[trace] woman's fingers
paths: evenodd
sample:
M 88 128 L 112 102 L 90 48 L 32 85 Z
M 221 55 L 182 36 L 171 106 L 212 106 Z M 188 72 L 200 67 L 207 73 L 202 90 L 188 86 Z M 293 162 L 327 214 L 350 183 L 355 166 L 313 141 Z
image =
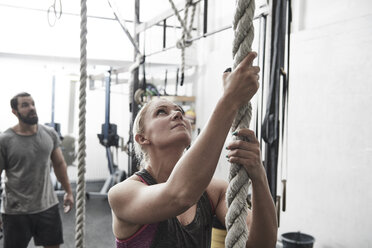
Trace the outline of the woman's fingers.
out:
M 226 82 L 226 78 L 230 75 L 231 71 L 231 68 L 227 68 L 224 72 L 222 77 L 223 81 L 223 84 L 225 88 Z
M 247 150 L 237 149 L 229 152 L 227 156 L 230 162 L 235 162 L 231 160 L 234 159 L 232 160 L 238 159 L 255 160 L 259 158 L 260 156 L 258 152 L 251 150 Z
M 247 67 L 252 66 L 253 60 L 257 57 L 257 53 L 255 52 L 249 52 L 247 56 L 243 59 L 237 67 L 238 68 L 243 67 Z
M 260 150 L 259 143 L 253 131 L 245 128 L 235 131 L 237 132 L 232 133 L 240 137 L 244 137 L 244 140 L 235 140 L 230 143 L 227 148 L 229 151 L 227 155 L 229 162 L 243 166 L 249 175 L 249 177 L 253 180 L 257 179 L 265 173 L 264 170 L 261 159 L 261 154 Z
M 247 142 L 255 144 L 259 144 L 259 143 L 254 132 L 255 131 L 253 131 L 249 129 L 244 128 L 244 129 L 237 130 L 232 134 L 239 137 L 241 137 Z M 231 142 L 231 145 L 239 145 L 243 143 L 244 142 L 238 142 L 241 140 L 236 140 Z
M 245 167 L 245 165 L 247 165 L 254 164 L 255 162 L 253 158 L 249 158 L 235 157 L 229 157 L 228 160 L 231 163 L 242 165 Z
M 231 158 L 238 159 L 236 158 L 243 159 L 256 160 L 254 161 L 260 160 L 260 150 L 259 143 L 253 131 L 248 129 L 241 129 L 234 132 L 233 135 L 235 135 L 244 138 L 242 139 L 237 139 L 230 142 L 227 148 L 229 151 L 227 155 L 229 159 L 231 162 Z

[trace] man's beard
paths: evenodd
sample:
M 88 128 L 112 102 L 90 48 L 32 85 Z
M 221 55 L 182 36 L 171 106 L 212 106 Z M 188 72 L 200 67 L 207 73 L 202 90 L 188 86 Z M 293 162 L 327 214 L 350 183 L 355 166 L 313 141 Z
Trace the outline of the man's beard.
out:
M 26 124 L 33 125 L 38 123 L 38 117 L 36 113 L 37 112 L 31 112 L 26 115 L 27 116 L 22 116 L 17 110 L 18 117 L 20 120 Z M 33 117 L 29 117 L 32 115 L 35 114 L 35 116 Z

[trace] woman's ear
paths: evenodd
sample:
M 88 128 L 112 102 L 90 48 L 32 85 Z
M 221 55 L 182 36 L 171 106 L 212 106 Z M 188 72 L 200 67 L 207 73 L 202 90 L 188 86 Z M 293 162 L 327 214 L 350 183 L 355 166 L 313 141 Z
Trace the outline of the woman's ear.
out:
M 149 145 L 150 143 L 150 141 L 146 139 L 143 135 L 139 134 L 136 134 L 135 137 L 136 142 L 141 145 Z

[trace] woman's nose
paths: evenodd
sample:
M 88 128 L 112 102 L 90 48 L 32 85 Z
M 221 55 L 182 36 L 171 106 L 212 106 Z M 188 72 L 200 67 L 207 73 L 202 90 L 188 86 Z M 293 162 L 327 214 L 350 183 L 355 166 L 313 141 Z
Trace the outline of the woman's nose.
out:
M 179 111 L 174 111 L 172 118 L 173 119 L 183 119 L 183 116 L 181 112 Z

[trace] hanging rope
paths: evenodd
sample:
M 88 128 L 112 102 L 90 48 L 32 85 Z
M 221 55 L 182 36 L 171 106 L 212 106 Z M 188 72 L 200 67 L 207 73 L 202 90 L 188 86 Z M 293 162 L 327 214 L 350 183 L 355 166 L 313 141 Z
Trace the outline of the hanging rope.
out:
M 229 184 L 226 195 L 228 210 L 226 217 L 226 223 L 227 233 L 225 241 L 226 248 L 230 248 L 234 247 L 239 248 L 245 247 L 248 239 L 248 231 L 246 221 L 248 210 L 247 196 L 250 183 L 248 174 L 242 166 L 237 164 L 232 164 L 230 168 L 229 179 Z M 244 59 L 251 50 L 251 46 L 254 38 L 253 21 L 255 6 L 254 0 L 237 0 L 233 23 L 234 34 L 233 51 L 233 55 L 234 61 L 233 68 L 236 68 L 239 63 Z M 231 130 L 233 132 L 242 128 L 248 128 L 251 119 L 252 111 L 252 107 L 250 102 L 249 102 L 240 108 L 234 121 Z
M 182 27 L 182 35 L 180 40 L 176 43 L 177 48 L 181 49 L 181 79 L 180 84 L 182 87 L 184 80 L 185 58 L 185 48 L 191 46 L 192 42 L 189 42 L 186 40 L 191 38 L 191 32 L 195 14 L 196 5 L 194 4 L 193 4 L 192 0 L 186 0 L 185 4 L 184 13 L 184 17 L 183 21 L 173 1 L 169 0 L 170 4 L 174 11 L 176 16 L 178 19 Z M 187 27 L 188 19 L 188 15 L 189 7 L 192 6 L 192 11 L 191 18 L 189 23 L 189 27 Z
M 78 142 L 79 146 L 78 151 L 78 180 L 76 194 L 76 214 L 75 237 L 75 248 L 84 248 L 85 218 L 85 159 L 86 155 L 85 134 L 85 126 L 86 122 L 85 118 L 86 112 L 86 92 L 87 70 L 87 57 L 86 53 L 87 39 L 87 11 L 86 0 L 81 0 L 81 4 L 80 41 L 80 83 L 79 106 L 79 137 Z

